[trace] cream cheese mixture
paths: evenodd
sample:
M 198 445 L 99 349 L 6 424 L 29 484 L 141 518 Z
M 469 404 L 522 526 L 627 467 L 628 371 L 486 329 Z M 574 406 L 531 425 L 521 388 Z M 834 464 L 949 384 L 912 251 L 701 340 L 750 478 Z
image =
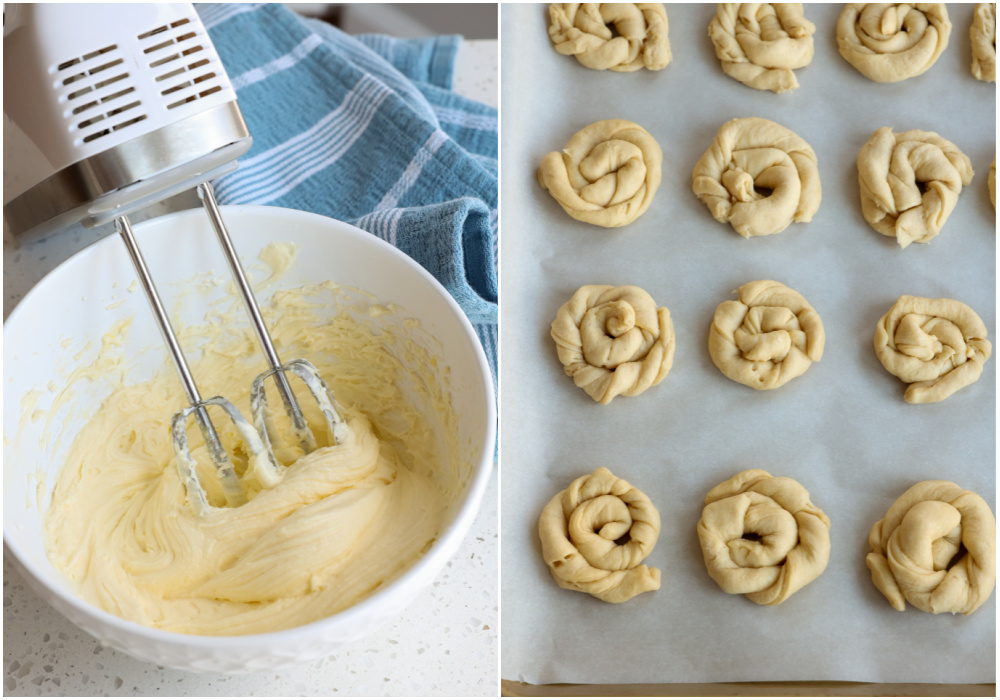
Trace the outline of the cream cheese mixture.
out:
M 278 485 L 265 489 L 246 474 L 241 481 L 251 500 L 238 508 L 217 507 L 201 517 L 189 506 L 167 428 L 173 413 L 187 404 L 178 379 L 168 366 L 144 384 L 118 385 L 76 438 L 57 483 L 45 524 L 49 558 L 74 584 L 82 598 L 120 617 L 165 630 L 206 635 L 232 635 L 268 632 L 312 622 L 354 605 L 406 571 L 435 541 L 466 476 L 458 466 L 455 420 L 436 357 L 412 336 L 420 324 L 401 317 L 399 310 L 356 301 L 363 296 L 329 283 L 275 294 L 264 314 L 282 359 L 308 358 L 331 386 L 351 430 L 345 442 L 303 456 L 297 447 L 276 446 L 276 459 L 288 467 Z M 233 401 L 248 418 L 251 381 L 266 368 L 240 306 L 235 304 L 198 326 L 179 329 L 203 396 L 221 395 Z M 222 506 L 221 491 L 214 482 L 203 444 L 194 451 L 211 504 Z M 213 414 L 213 420 L 242 471 L 241 447 L 233 424 Z M 322 425 L 317 408 L 304 386 L 292 383 L 315 429 Z M 111 375 L 124 358 L 104 351 L 94 367 Z M 355 307 L 329 319 L 319 316 L 351 300 Z M 288 251 L 272 250 L 262 260 L 287 258 Z M 187 431 L 193 445 L 201 441 L 192 420 Z M 128 332 L 129 324 L 119 324 L 114 332 Z M 325 431 L 316 429 L 321 445 Z

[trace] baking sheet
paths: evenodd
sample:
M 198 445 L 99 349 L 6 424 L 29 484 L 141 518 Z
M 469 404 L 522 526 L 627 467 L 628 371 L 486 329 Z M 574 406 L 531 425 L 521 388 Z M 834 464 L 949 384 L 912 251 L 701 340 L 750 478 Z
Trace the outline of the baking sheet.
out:
M 625 74 L 591 71 L 552 50 L 546 33 L 547 5 L 502 5 L 502 247 L 501 252 L 502 678 L 533 683 L 630 683 L 813 680 L 961 683 L 996 681 L 996 594 L 971 617 L 895 611 L 873 586 L 865 562 L 869 529 L 905 489 L 921 479 L 949 479 L 982 495 L 995 512 L 996 358 L 989 361 L 979 382 L 936 405 L 912 406 L 903 401 L 904 384 L 883 370 L 871 346 L 876 323 L 901 294 L 952 298 L 966 302 L 983 318 L 995 342 L 995 213 L 988 196 L 987 176 L 996 148 L 996 85 L 973 80 L 968 35 L 973 5 L 948 5 L 953 27 L 949 48 L 925 75 L 887 86 L 867 80 L 836 52 L 835 26 L 841 5 L 807 5 L 806 16 L 817 25 L 814 62 L 797 73 L 801 88 L 780 96 L 747 88 L 722 73 L 706 33 L 715 5 L 667 5 L 673 61 L 664 71 Z M 825 574 L 775 608 L 723 593 L 706 574 L 695 529 L 707 490 L 747 467 L 799 479 L 832 521 L 832 554 Z M 646 563 L 663 571 L 662 589 L 616 606 L 556 586 L 541 557 L 535 526 L 544 504 L 573 479 L 604 465 L 648 494 L 663 518 L 659 542 Z M 723 122 L 748 115 L 769 118 L 792 129 L 811 144 L 818 156 L 824 199 L 811 224 L 793 224 L 781 234 L 747 240 L 713 219 L 691 190 L 691 171 Z M 583 284 L 640 285 L 671 311 L 677 339 L 674 367 L 664 382 L 638 397 L 597 404 L 564 375 L 548 331 L 557 309 Z M 934 130 L 968 154 L 976 172 L 941 234 L 930 243 L 902 249 L 866 225 L 860 210 L 856 163 L 858 150 L 878 127 Z M 573 221 L 537 183 L 534 172 L 545 153 L 561 149 L 576 130 L 607 117 L 631 119 L 650 131 L 664 151 L 663 181 L 647 213 L 625 228 L 608 230 Z M 713 310 L 745 281 L 775 278 L 803 294 L 822 316 L 828 339 L 823 360 L 779 390 L 758 392 L 727 379 L 713 366 L 706 349 Z

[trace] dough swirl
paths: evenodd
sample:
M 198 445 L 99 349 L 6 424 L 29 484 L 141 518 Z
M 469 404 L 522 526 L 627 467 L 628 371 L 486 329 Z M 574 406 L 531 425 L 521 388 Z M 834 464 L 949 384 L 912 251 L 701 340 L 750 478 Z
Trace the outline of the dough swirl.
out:
M 996 82 L 996 26 L 995 3 L 980 3 L 976 5 L 970 32 L 972 52 L 972 60 L 971 71 L 974 77 L 981 81 L 990 82 Z
M 863 216 L 870 225 L 881 234 L 896 238 L 902 249 L 913 242 L 926 243 L 939 234 L 957 202 L 963 186 L 970 184 L 973 177 L 971 162 L 954 144 L 932 132 L 913 130 L 896 134 L 890 127 L 880 127 L 860 150 L 857 160 Z
M 816 156 L 810 145 L 789 129 L 769 120 L 761 118 L 742 118 L 729 121 L 720 128 L 711 146 L 700 158 L 693 171 L 693 190 L 718 222 L 731 224 L 734 230 L 745 238 L 782 232 L 792 221 L 809 222 L 820 206 L 821 189 Z
M 985 362 L 991 357 L 991 343 L 986 339 L 987 329 L 979 316 L 967 305 L 951 299 L 931 299 L 905 295 L 900 297 L 888 312 L 880 319 L 875 331 L 874 345 L 877 356 L 887 371 L 910 385 L 904 395 L 906 402 L 916 404 L 931 403 L 944 400 L 960 389 L 977 381 L 981 375 Z
M 802 3 L 719 3 L 717 12 L 709 26 L 709 34 L 723 70 L 726 74 L 751 88 L 779 93 L 790 91 L 800 87 L 792 69 L 805 67 L 811 62 L 814 52 L 813 37 L 815 26 L 803 17 Z
M 804 586 L 817 578 L 826 568 L 830 552 L 830 521 L 822 511 L 810 502 L 808 491 L 794 479 L 783 477 L 773 477 L 766 470 L 753 469 L 743 471 L 709 491 L 697 530 L 708 573 L 727 594 L 742 594 L 759 605 L 778 605 Z M 756 535 L 753 539 L 744 538 L 749 533 Z
M 661 572 L 640 563 L 654 549 L 660 530 L 660 518 L 657 510 L 645 494 L 602 467 L 592 474 L 575 479 L 569 487 L 552 498 L 543 510 L 539 522 L 539 531 L 544 559 L 559 587 L 585 592 L 608 603 L 622 603 L 641 593 L 660 589 Z M 623 545 L 615 542 L 626 535 L 630 538 Z
M 905 601 L 925 612 L 936 613 L 945 612 L 971 614 L 991 596 L 996 580 L 996 523 L 988 504 L 978 495 L 948 481 L 922 481 L 909 488 L 889 509 L 885 517 L 874 525 L 869 536 L 870 554 L 865 558 L 874 584 L 896 610 L 905 611 Z M 953 565 L 948 566 L 963 545 L 966 553 Z
M 825 332 L 819 315 L 799 293 L 778 282 L 765 280 L 750 282 L 739 287 L 739 301 L 725 300 L 716 309 L 709 337 L 709 352 L 714 363 L 723 374 L 734 381 L 759 390 L 773 389 L 804 373 L 813 362 L 821 360 L 825 342 Z
M 952 26 L 944 3 L 920 4 L 848 4 L 841 13 L 837 26 L 837 38 L 840 54 L 863 75 L 876 82 L 893 83 L 922 74 L 932 66 L 947 46 Z
M 595 400 L 603 404 L 610 403 L 617 395 L 634 396 L 659 383 L 666 377 L 672 365 L 675 346 L 675 339 L 671 317 L 667 307 L 658 308 L 650 295 L 639 287 L 631 286 L 588 285 L 580 288 L 558 311 L 550 330 L 566 374 Z
M 662 153 L 656 141 L 640 126 L 627 120 L 613 119 L 596 122 L 575 133 L 562 152 L 551 152 L 544 157 L 537 173 L 538 181 L 573 219 L 608 228 L 620 227 L 632 222 L 647 210 L 661 181 Z
M 567 3 L 549 5 L 550 23 L 548 33 L 556 51 L 561 54 L 575 56 L 578 62 L 590 69 L 629 72 L 642 69 L 661 70 L 668 65 L 672 57 L 668 36 L 668 22 L 664 5 L 659 3 Z

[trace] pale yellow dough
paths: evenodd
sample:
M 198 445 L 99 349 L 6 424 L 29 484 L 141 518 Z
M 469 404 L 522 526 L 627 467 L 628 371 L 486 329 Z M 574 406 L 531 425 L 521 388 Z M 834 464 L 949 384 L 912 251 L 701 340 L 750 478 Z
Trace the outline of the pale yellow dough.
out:
M 813 35 L 816 27 L 804 18 L 802 3 L 719 3 L 717 12 L 709 26 L 709 34 L 724 72 L 748 87 L 780 93 L 791 91 L 800 87 L 793 70 L 809 65 L 814 54 Z
M 905 601 L 925 612 L 970 614 L 988 600 L 995 586 L 996 576 L 996 525 L 994 515 L 983 498 L 948 481 L 922 481 L 909 488 L 889 509 L 885 517 L 874 525 L 869 536 L 870 554 L 865 558 L 874 584 L 896 610 L 905 611 Z M 964 554 L 953 566 L 948 563 L 965 548 Z
M 551 152 L 544 157 L 537 173 L 538 181 L 573 219 L 608 228 L 620 227 L 632 222 L 647 210 L 661 181 L 662 151 L 652 136 L 637 124 L 626 120 L 613 119 L 593 123 L 576 133 L 561 152 Z
M 668 35 L 668 22 L 664 5 L 659 3 L 570 3 L 549 5 L 550 23 L 548 33 L 556 51 L 561 54 L 574 56 L 583 65 L 591 69 L 629 72 L 642 69 L 661 70 L 668 65 L 672 57 Z
M 847 4 L 841 14 L 837 26 L 837 38 L 840 54 L 863 75 L 876 82 L 891 83 L 920 75 L 932 66 L 947 46 L 952 26 L 944 3 L 912 4 Z
M 652 551 L 657 541 L 661 525 L 658 512 L 644 493 L 602 467 L 590 475 L 580 477 L 549 501 L 539 519 L 539 532 L 543 557 L 559 587 L 587 593 L 607 603 L 622 603 L 641 593 L 660 589 L 661 572 L 641 563 Z M 629 541 L 619 545 L 615 541 L 629 535 Z
M 286 358 L 308 356 L 331 385 L 349 421 L 349 438 L 303 457 L 296 446 L 278 450 L 279 461 L 290 465 L 278 484 L 268 488 L 241 478 L 251 500 L 238 508 L 216 507 L 200 518 L 189 505 L 171 445 L 168 426 L 172 414 L 186 404 L 177 376 L 168 367 L 150 381 L 116 388 L 75 439 L 57 483 L 45 522 L 48 557 L 87 601 L 115 615 L 154 628 L 200 635 L 238 635 L 276 631 L 316 621 L 356 604 L 401 575 L 435 542 L 461 480 L 454 444 L 445 450 L 435 437 L 429 414 L 438 409 L 446 427 L 454 418 L 445 398 L 435 396 L 431 357 L 399 331 L 354 313 L 319 322 L 314 305 L 326 310 L 345 293 L 334 285 L 279 292 L 265 316 L 279 351 Z M 202 327 L 184 327 L 181 340 L 204 354 L 191 368 L 204 395 L 225 395 L 248 417 L 251 380 L 266 367 L 240 307 Z M 238 438 L 230 421 L 215 420 L 223 440 L 239 460 Z M 104 377 L 120 374 L 118 360 L 109 355 L 87 370 Z M 200 475 L 213 505 L 222 505 L 220 490 L 207 469 Z M 299 397 L 313 426 L 321 425 L 317 406 L 302 388 Z M 426 400 L 422 411 L 405 392 L 411 378 Z M 201 466 L 209 464 L 202 444 L 194 453 Z M 417 369 L 406 368 L 394 353 L 411 358 Z
M 819 209 L 822 194 L 815 153 L 808 143 L 784 126 L 763 118 L 743 118 L 729 121 L 720 128 L 711 146 L 698 161 L 692 175 L 694 192 L 708 208 L 717 221 L 730 224 L 744 238 L 779 233 L 793 222 L 808 222 Z
M 714 363 L 723 374 L 734 381 L 759 390 L 773 389 L 804 373 L 812 363 L 821 360 L 825 343 L 825 332 L 819 315 L 799 293 L 778 282 L 765 280 L 747 283 L 739 288 L 739 301 L 724 301 L 717 307 L 709 335 L 709 353 Z
M 963 186 L 970 185 L 974 174 L 969 158 L 952 143 L 932 132 L 914 130 L 895 134 L 889 126 L 877 130 L 861 149 L 857 159 L 862 209 L 866 221 L 879 233 L 896 239 L 902 249 L 913 242 L 926 243 L 939 234 L 957 202 Z
M 773 477 L 766 470 L 752 469 L 740 473 L 709 491 L 697 530 L 708 573 L 727 594 L 742 594 L 759 605 L 777 605 L 820 576 L 827 566 L 830 552 L 830 521 L 823 511 L 811 503 L 807 490 L 794 479 L 783 477 Z M 752 540 L 744 537 L 751 533 L 758 536 Z
M 960 389 L 978 381 L 985 363 L 991 357 L 991 343 L 986 339 L 987 329 L 979 316 L 967 305 L 953 299 L 931 299 L 905 295 L 900 297 L 888 312 L 880 319 L 875 331 L 874 345 L 877 356 L 887 371 L 909 384 L 903 397 L 908 403 L 919 404 L 938 402 L 947 398 Z
M 991 165 L 990 172 L 988 178 L 988 184 L 992 206 L 996 209 L 996 175 L 995 158 Z
M 590 285 L 582 287 L 559 309 L 550 329 L 561 362 L 567 375 L 596 401 L 607 405 L 618 395 L 636 396 L 663 380 L 671 369 L 675 347 L 675 337 L 670 313 L 666 307 L 658 308 L 650 295 L 639 287 L 631 286 Z
M 972 59 L 971 71 L 974 77 L 981 81 L 990 82 L 996 82 L 996 18 L 995 3 L 980 3 L 976 5 L 970 32 Z

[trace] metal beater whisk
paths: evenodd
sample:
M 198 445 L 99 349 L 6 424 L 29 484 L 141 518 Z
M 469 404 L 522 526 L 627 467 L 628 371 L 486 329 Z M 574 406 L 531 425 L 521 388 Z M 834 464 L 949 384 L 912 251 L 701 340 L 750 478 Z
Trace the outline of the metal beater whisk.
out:
M 125 244 L 191 406 L 176 413 L 171 420 L 172 441 L 182 479 L 193 507 L 203 515 L 210 507 L 207 494 L 199 479 L 187 436 L 187 419 L 193 415 L 202 434 L 222 488 L 227 506 L 234 507 L 246 503 L 246 496 L 229 455 L 224 448 L 207 410 L 208 406 L 219 406 L 236 426 L 248 455 L 247 473 L 252 473 L 265 487 L 280 481 L 280 469 L 274 456 L 271 444 L 281 439 L 267 404 L 265 379 L 274 379 L 298 445 L 306 455 L 317 448 L 317 441 L 304 416 L 301 406 L 285 375 L 290 372 L 301 378 L 321 409 L 332 444 L 339 444 L 347 437 L 347 427 L 336 408 L 333 393 L 313 365 L 304 359 L 297 359 L 285 364 L 281 363 L 253 292 L 224 223 L 211 184 L 206 182 L 198 186 L 197 190 L 211 221 L 270 368 L 255 378 L 251 386 L 251 408 L 256 430 L 230 401 L 220 396 L 202 399 L 139 248 L 127 216 L 116 219 L 116 228 Z

